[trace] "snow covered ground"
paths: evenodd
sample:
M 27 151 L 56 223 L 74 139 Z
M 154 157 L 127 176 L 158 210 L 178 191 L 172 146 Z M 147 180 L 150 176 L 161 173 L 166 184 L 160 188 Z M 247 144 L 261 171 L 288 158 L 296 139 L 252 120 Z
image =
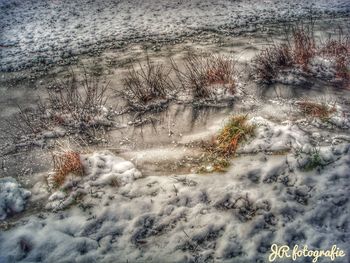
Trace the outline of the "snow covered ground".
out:
M 0 4 L 0 67 L 2 71 L 17 70 L 39 64 L 44 65 L 61 61 L 72 56 L 88 52 L 97 52 L 107 47 L 119 47 L 128 42 L 137 42 L 151 40 L 159 41 L 168 40 L 179 41 L 183 37 L 203 31 L 216 31 L 231 34 L 238 34 L 245 31 L 254 31 L 257 27 L 261 28 L 267 23 L 282 21 L 298 20 L 309 15 L 311 10 L 314 16 L 338 14 L 348 14 L 350 7 L 349 0 L 316 0 L 306 1 L 302 0 L 288 1 L 267 0 L 263 1 L 257 0 L 232 1 L 228 0 L 212 1 L 207 0 L 179 1 L 164 0 L 160 1 L 148 0 L 110 0 L 100 1 L 82 0 L 76 1 L 62 0 L 40 0 L 36 1 L 2 0 Z
M 31 193 L 27 190 L 20 187 L 14 178 L 8 177 L 0 178 L 0 220 L 4 220 L 9 215 L 15 214 L 23 211 L 25 206 L 26 200 L 30 197 Z
M 295 102 L 273 100 L 269 102 L 276 110 L 266 116 L 264 108 L 260 112 L 266 117 L 256 116 L 249 119 L 257 126 L 255 137 L 239 149 L 241 156 L 233 159 L 231 168 L 225 173 L 204 175 L 190 174 L 167 176 L 143 176 L 131 162 L 122 159 L 107 151 L 97 152 L 81 156 L 85 171 L 85 177 L 70 176 L 60 189 L 50 192 L 50 179 L 39 181 L 34 189 L 41 189 L 40 198 L 45 200 L 48 211 L 19 220 L 13 228 L 0 234 L 0 249 L 3 262 L 266 262 L 272 244 L 307 245 L 311 249 L 329 249 L 335 244 L 347 253 L 345 258 L 339 258 L 334 262 L 350 262 L 349 214 L 350 210 L 349 194 L 350 188 L 350 138 L 349 134 L 350 108 L 341 105 L 326 123 L 314 118 L 298 118 L 293 120 L 283 121 L 283 114 L 278 113 L 288 106 L 292 108 Z M 300 258 L 298 262 L 311 262 L 312 258 Z M 282 117 L 271 121 L 271 115 Z M 329 262 L 324 257 L 317 262 Z M 298 111 L 294 109 L 289 115 L 293 116 Z M 160 152 L 160 158 L 164 157 L 165 152 Z M 34 198 L 39 194 L 32 190 Z
M 150 113 L 156 123 L 138 127 L 131 125 L 129 116 L 118 118 L 118 129 L 109 132 L 111 149 L 88 147 L 80 157 L 84 168 L 84 176 L 69 175 L 63 185 L 57 189 L 52 184 L 53 173 L 49 169 L 50 152 L 45 140 L 56 140 L 52 133 L 44 135 L 41 153 L 9 151 L 1 161 L 0 178 L 0 263 L 17 262 L 236 262 L 267 262 L 272 244 L 307 246 L 311 249 L 329 249 L 334 245 L 345 251 L 346 257 L 338 258 L 333 262 L 350 263 L 350 95 L 348 90 L 337 88 L 324 77 L 329 71 L 309 79 L 307 75 L 301 79 L 298 72 L 282 72 L 272 87 L 261 87 L 250 78 L 244 67 L 237 81 L 238 90 L 229 106 L 199 109 L 198 105 L 173 103 L 163 113 Z M 7 71 L 48 64 L 88 52 L 92 55 L 109 48 L 117 48 L 129 43 L 148 41 L 180 41 L 184 37 L 207 31 L 218 31 L 222 35 L 261 31 L 267 23 L 305 18 L 312 11 L 315 16 L 349 16 L 350 2 L 345 0 L 316 0 L 304 1 L 264 0 L 176 1 L 130 0 L 80 1 L 56 0 L 0 0 L 0 70 Z M 194 174 L 191 165 L 204 152 L 197 143 L 212 139 L 231 114 L 247 114 L 249 123 L 256 125 L 255 136 L 240 146 L 226 171 L 222 173 Z M 30 104 L 37 93 L 21 83 L 12 90 L 2 86 L 2 116 L 11 117 L 10 102 L 20 98 L 20 104 Z M 325 102 L 333 110 L 326 119 L 304 115 L 299 108 L 300 99 Z M 262 39 L 248 36 L 226 46 L 225 52 L 235 55 L 248 48 L 254 56 Z M 141 51 L 137 48 L 123 57 L 124 50 L 110 51 L 117 63 Z M 126 69 L 121 66 L 118 72 L 111 70 L 108 77 L 114 78 L 113 87 L 119 88 L 120 78 Z M 209 48 L 218 52 L 222 50 L 213 42 Z M 312 258 L 301 258 L 295 262 L 312 262 Z M 25 166 L 20 156 L 29 154 Z M 249 44 L 232 51 L 240 42 Z M 180 54 L 186 47 L 179 45 L 176 50 Z M 42 88 L 48 79 L 38 79 Z M 310 85 L 301 88 L 304 78 Z M 247 55 L 242 60 L 249 63 L 251 56 Z M 320 258 L 317 262 L 329 262 L 328 258 Z M 111 96 L 113 103 L 118 104 L 119 100 Z

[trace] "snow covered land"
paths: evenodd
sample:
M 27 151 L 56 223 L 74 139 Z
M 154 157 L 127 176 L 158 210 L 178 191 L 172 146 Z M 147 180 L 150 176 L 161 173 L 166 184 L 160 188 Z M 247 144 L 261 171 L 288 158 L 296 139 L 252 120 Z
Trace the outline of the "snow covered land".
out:
M 12 229 L 1 234 L 0 250 L 4 259 L 10 262 L 184 262 L 265 262 L 272 243 L 295 245 L 307 244 L 311 248 L 329 248 L 334 244 L 346 251 L 346 258 L 339 258 L 336 262 L 349 262 L 349 196 L 350 136 L 337 136 L 306 121 L 300 126 L 294 122 L 272 122 L 260 117 L 251 119 L 260 126 L 256 138 L 241 149 L 247 156 L 232 160 L 232 166 L 226 173 L 205 175 L 192 174 L 142 177 L 133 164 L 108 152 L 96 152 L 82 157 L 86 173 L 85 177 L 72 177 L 58 190 L 47 194 L 46 208 L 56 213 L 44 213 L 30 217 Z M 304 168 L 314 160 L 314 153 L 321 159 L 314 169 Z M 290 154 L 272 155 L 266 152 L 294 149 Z M 313 140 L 320 144 L 317 149 L 310 145 Z M 311 262 L 310 257 L 297 262 Z M 306 135 L 313 129 L 313 136 Z
M 263 263 L 268 261 L 272 244 L 326 251 L 335 245 L 346 254 L 333 260 L 328 257 L 318 257 L 317 262 L 350 263 L 350 49 L 349 28 L 350 2 L 343 0 L 278 1 L 274 0 L 164 1 L 142 0 L 69 1 L 63 0 L 0 0 L 0 263 L 25 262 L 150 262 L 154 263 L 211 262 Z M 312 256 L 303 256 L 294 260 L 277 258 L 274 262 L 315 262 Z M 294 29 L 289 32 L 282 29 L 285 22 Z M 321 39 L 330 32 L 333 38 Z M 144 51 L 147 44 L 153 48 Z
M 39 64 L 46 65 L 55 62 L 61 62 L 70 57 L 87 52 L 98 53 L 104 48 L 118 48 L 130 42 L 139 42 L 147 40 L 164 41 L 180 41 L 184 37 L 207 31 L 215 31 L 227 34 L 238 34 L 245 32 L 254 31 L 258 28 L 263 28 L 266 23 L 273 23 L 281 21 L 296 21 L 310 14 L 332 16 L 342 14 L 348 15 L 350 8 L 349 0 L 316 0 L 306 1 L 302 0 L 288 1 L 266 0 L 255 0 L 233 1 L 227 0 L 213 1 L 205 0 L 183 1 L 123 0 L 109 0 L 101 1 L 81 0 L 77 1 L 43 0 L 37 1 L 3 0 L 0 3 L 0 25 L 1 29 L 0 40 L 0 69 L 10 71 L 30 67 Z

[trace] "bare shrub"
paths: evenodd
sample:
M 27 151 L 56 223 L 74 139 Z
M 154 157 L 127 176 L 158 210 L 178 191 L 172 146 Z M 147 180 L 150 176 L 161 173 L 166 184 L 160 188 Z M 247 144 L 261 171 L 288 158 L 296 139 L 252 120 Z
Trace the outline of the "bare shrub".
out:
M 173 67 L 180 82 L 183 87 L 192 91 L 194 98 L 211 98 L 215 92 L 215 87 L 212 86 L 219 84 L 226 87 L 231 94 L 235 94 L 235 81 L 234 77 L 235 73 L 235 69 L 233 60 L 224 56 L 211 55 L 207 57 L 203 55 L 193 54 L 188 54 L 184 60 L 184 71 L 180 70 L 176 63 L 172 62 Z
M 137 71 L 133 65 L 128 71 L 126 76 L 123 80 L 124 89 L 121 93 L 122 97 L 128 101 L 129 106 L 142 106 L 152 101 L 159 99 L 166 99 L 172 92 L 176 90 L 175 84 L 173 82 L 170 77 L 171 69 L 167 69 L 161 64 L 155 64 L 150 61 L 148 57 L 145 66 L 139 64 L 139 68 Z
M 255 67 L 255 71 L 257 75 L 257 79 L 266 83 L 271 83 L 281 70 L 292 67 L 295 65 L 300 65 L 303 70 L 308 71 L 308 67 L 312 59 L 317 53 L 315 41 L 313 34 L 313 28 L 311 27 L 298 26 L 292 28 L 292 33 L 287 36 L 288 43 L 280 44 L 275 44 L 261 51 L 254 59 Z

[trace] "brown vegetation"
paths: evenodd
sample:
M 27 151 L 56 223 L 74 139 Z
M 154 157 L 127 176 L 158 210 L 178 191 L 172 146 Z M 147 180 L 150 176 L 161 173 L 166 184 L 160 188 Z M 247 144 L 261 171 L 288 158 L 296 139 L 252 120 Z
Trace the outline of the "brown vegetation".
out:
M 300 65 L 304 71 L 308 71 L 308 66 L 311 60 L 316 54 L 316 47 L 315 40 L 313 35 L 313 31 L 309 28 L 307 29 L 304 27 L 297 27 L 299 28 L 294 28 L 293 31 L 292 36 L 293 44 L 291 48 L 293 56 L 293 59 L 294 63 Z
M 239 145 L 250 137 L 254 135 L 255 126 L 253 125 L 247 124 L 247 115 L 240 115 L 236 116 L 232 116 L 215 138 L 213 138 L 213 141 L 208 143 L 203 143 L 202 147 L 204 147 L 206 153 L 203 157 L 203 162 L 209 164 L 212 168 L 213 171 L 223 171 L 229 164 L 229 159 L 235 155 Z M 201 172 L 205 171 L 205 167 L 202 166 L 199 170 Z
M 292 34 L 288 38 L 288 44 L 275 44 L 261 51 L 254 60 L 255 64 L 255 72 L 259 80 L 266 83 L 272 82 L 279 72 L 285 68 L 290 68 L 296 66 L 300 66 L 303 71 L 308 73 L 310 71 L 309 67 L 312 59 L 317 55 L 325 56 L 331 59 L 334 65 L 336 72 L 336 76 L 348 82 L 350 78 L 349 66 L 350 62 L 350 42 L 349 37 L 339 33 L 338 39 L 330 39 L 324 44 L 318 47 L 316 46 L 316 42 L 313 34 L 313 30 L 312 26 L 309 27 L 299 26 L 292 29 Z
M 337 110 L 333 107 L 330 107 L 325 104 L 316 103 L 314 102 L 305 101 L 303 102 L 299 102 L 298 105 L 299 109 L 306 115 L 323 119 L 325 119 L 329 118 L 330 115 L 336 111 Z
M 75 175 L 82 176 L 84 172 L 84 169 L 80 159 L 80 155 L 78 152 L 72 151 L 68 151 L 64 152 L 53 154 L 54 173 L 53 180 L 56 188 L 62 185 L 69 174 L 73 174 Z
M 234 78 L 235 72 L 234 63 L 232 59 L 224 56 L 216 56 L 212 55 L 207 57 L 203 55 L 192 54 L 188 54 L 184 61 L 184 70 L 180 70 L 176 63 L 172 62 L 175 73 L 183 88 L 186 89 L 192 90 L 194 98 L 204 99 L 211 98 L 214 92 L 214 88 L 213 85 L 219 84 L 225 86 L 232 95 L 235 91 L 235 82 Z
M 159 64 L 154 64 L 150 62 L 148 57 L 146 63 L 143 67 L 140 63 L 137 71 L 133 65 L 128 71 L 126 77 L 124 77 L 123 82 L 124 89 L 121 93 L 122 97 L 126 99 L 131 107 L 136 104 L 143 105 L 153 100 L 158 99 L 165 99 L 170 93 L 176 89 L 174 84 L 170 77 L 171 69 L 166 69 L 165 65 Z
M 332 59 L 335 64 L 336 73 L 339 78 L 349 81 L 350 79 L 350 73 L 349 69 L 350 63 L 350 40 L 349 36 L 345 36 L 341 33 L 337 39 L 328 39 L 324 45 L 320 50 L 319 53 L 324 56 L 328 58 Z

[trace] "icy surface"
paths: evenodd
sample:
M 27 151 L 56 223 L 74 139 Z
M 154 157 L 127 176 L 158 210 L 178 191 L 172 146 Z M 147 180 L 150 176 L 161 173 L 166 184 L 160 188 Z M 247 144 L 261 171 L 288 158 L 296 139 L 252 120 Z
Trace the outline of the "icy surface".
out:
M 238 33 L 242 31 L 251 31 L 265 22 L 295 19 L 308 15 L 311 7 L 314 14 L 318 14 L 338 12 L 348 12 L 350 8 L 350 3 L 346 0 L 279 1 L 275 0 L 269 1 L 254 0 L 236 1 L 222 0 L 218 1 L 200 0 L 189 1 L 117 0 L 93 1 L 87 0 L 71 1 L 67 0 L 59 1 L 40 0 L 36 1 L 4 0 L 0 2 L 0 25 L 1 29 L 0 40 L 0 70 L 16 70 L 38 64 L 46 64 L 64 59 L 84 52 L 97 51 L 101 48 L 108 47 L 118 47 L 128 40 L 134 41 L 152 39 L 170 39 L 177 40 L 181 36 L 191 35 L 199 30 L 218 30 L 223 32 Z
M 20 187 L 15 179 L 10 177 L 6 177 L 4 178 L 0 178 L 0 220 L 3 220 L 7 218 L 7 216 L 23 211 L 27 200 L 31 195 L 30 191 L 24 189 Z

